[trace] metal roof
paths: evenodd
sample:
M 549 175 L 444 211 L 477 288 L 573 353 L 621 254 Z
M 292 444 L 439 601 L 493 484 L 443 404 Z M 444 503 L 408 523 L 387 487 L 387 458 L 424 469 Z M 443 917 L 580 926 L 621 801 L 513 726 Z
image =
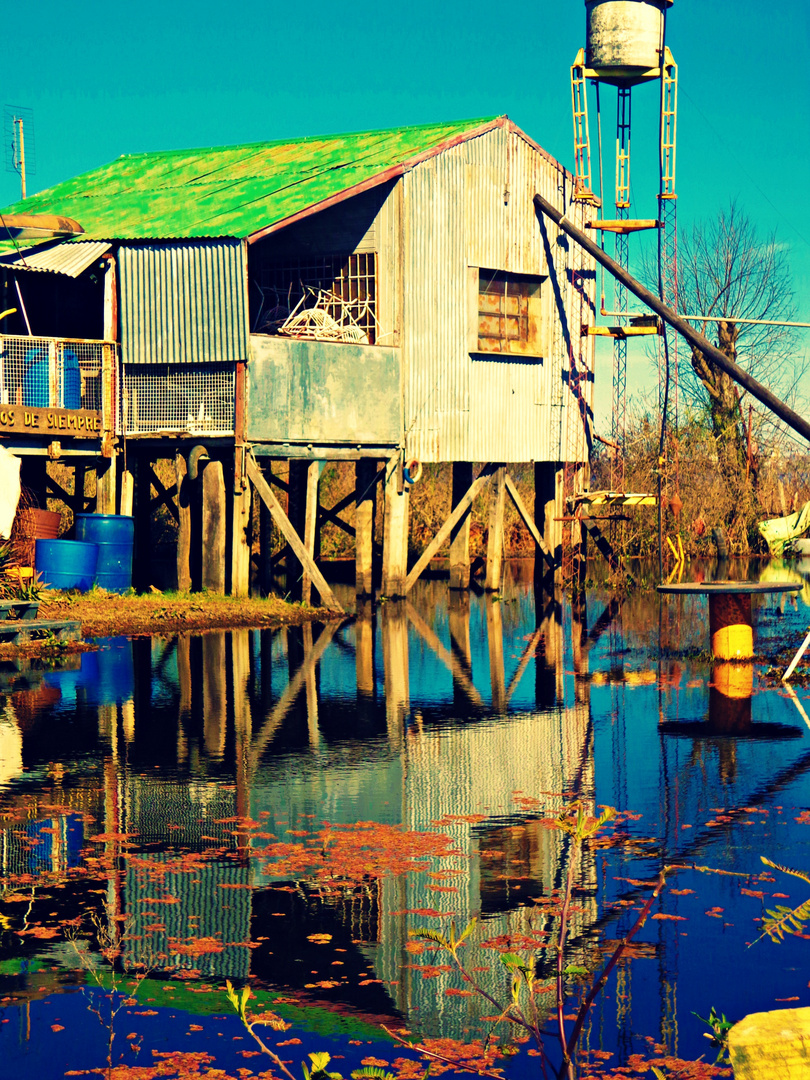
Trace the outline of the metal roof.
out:
M 35 247 L 16 250 L 11 254 L 0 255 L 0 265 L 16 270 L 24 270 L 61 273 L 73 278 L 77 277 L 113 246 L 108 241 L 72 242 L 58 241 Z
M 506 117 L 196 150 L 179 150 L 123 156 L 111 163 L 60 184 L 2 211 L 51 212 L 77 219 L 84 228 L 86 239 L 171 239 L 227 236 L 255 239 L 309 213 L 399 175 L 422 160 L 498 126 L 510 125 Z

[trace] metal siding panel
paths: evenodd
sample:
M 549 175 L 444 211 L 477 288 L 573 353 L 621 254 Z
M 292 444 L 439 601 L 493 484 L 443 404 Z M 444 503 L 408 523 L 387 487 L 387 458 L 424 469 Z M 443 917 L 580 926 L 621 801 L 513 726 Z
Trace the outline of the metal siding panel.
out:
M 559 205 L 570 185 L 563 170 L 516 133 L 498 127 L 415 167 L 404 179 L 406 230 L 403 359 L 406 375 L 406 425 L 408 454 L 426 461 L 493 461 L 559 460 L 564 449 L 565 409 L 570 396 L 562 375 L 568 371 L 568 353 L 552 356 L 553 325 L 560 318 L 551 281 L 545 282 L 544 297 L 547 329 L 543 362 L 473 359 L 469 352 L 469 266 L 545 276 L 550 272 L 532 200 L 537 191 Z M 572 334 L 574 351 L 579 355 L 579 302 L 565 277 L 565 250 L 556 244 L 558 230 L 549 233 L 550 247 L 565 315 L 566 333 Z M 568 206 L 569 217 L 582 219 L 582 206 Z M 591 343 L 586 338 L 585 347 L 590 356 Z
M 96 260 L 108 251 L 112 245 L 107 241 L 76 241 L 51 244 L 43 248 L 28 248 L 10 255 L 0 257 L 0 264 L 15 270 L 22 270 L 60 273 L 75 279 Z
M 125 363 L 181 363 L 234 362 L 248 358 L 248 317 L 245 284 L 245 250 L 241 240 L 224 240 L 152 245 L 120 246 L 118 257 L 123 359 Z

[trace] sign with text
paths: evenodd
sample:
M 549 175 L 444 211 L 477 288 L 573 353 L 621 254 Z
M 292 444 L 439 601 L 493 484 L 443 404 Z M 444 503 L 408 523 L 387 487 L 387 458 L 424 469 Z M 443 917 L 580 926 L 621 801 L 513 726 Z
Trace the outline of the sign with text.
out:
M 98 411 L 42 408 L 28 408 L 17 405 L 10 406 L 0 405 L 0 438 L 9 434 L 46 436 L 55 435 L 80 438 L 100 438 L 102 434 L 102 416 Z

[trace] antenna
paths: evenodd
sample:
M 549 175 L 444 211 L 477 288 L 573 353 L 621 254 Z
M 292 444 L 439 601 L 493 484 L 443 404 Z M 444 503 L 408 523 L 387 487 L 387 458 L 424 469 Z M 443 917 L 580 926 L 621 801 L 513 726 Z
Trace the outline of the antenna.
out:
M 6 150 L 6 170 L 19 173 L 21 181 L 21 199 L 26 200 L 26 176 L 36 173 L 36 164 L 34 134 L 33 110 L 27 107 L 4 105 L 4 143 Z

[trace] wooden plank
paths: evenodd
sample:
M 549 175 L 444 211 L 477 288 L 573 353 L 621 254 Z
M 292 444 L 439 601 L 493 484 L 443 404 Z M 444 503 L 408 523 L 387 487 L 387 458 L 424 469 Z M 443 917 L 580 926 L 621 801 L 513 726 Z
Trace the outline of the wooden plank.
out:
M 449 581 L 450 589 L 468 589 L 470 581 L 470 533 L 471 513 L 464 514 L 451 531 L 449 551 Z M 452 505 L 453 509 L 459 503 L 471 486 L 473 479 L 473 467 L 471 462 L 452 462 Z
M 304 525 L 304 544 L 313 562 L 318 538 L 318 495 L 320 475 L 320 462 L 313 461 L 308 464 L 306 483 Z M 302 603 L 309 605 L 312 597 L 312 579 L 304 567 L 302 586 Z
M 504 545 L 504 520 L 506 485 L 506 466 L 500 466 L 495 474 L 492 484 L 488 531 L 485 590 L 496 592 L 500 590 L 503 563 Z
M 555 569 L 556 564 L 525 505 L 513 481 L 507 472 L 505 479 L 506 490 L 521 517 L 550 568 Z
M 608 562 L 614 572 L 626 575 L 630 582 L 635 584 L 635 580 L 623 562 L 617 555 L 607 539 L 601 532 L 596 524 L 587 517 L 582 517 L 582 524 L 584 528 L 592 538 L 597 548 Z
M 59 640 L 77 640 L 81 635 L 81 622 L 73 620 L 20 620 L 18 621 L 0 621 L 0 639 L 10 643 L 26 642 L 32 640 L 38 634 L 51 634 Z
M 278 528 L 296 555 L 320 594 L 323 606 L 342 613 L 345 611 L 337 600 L 318 567 L 310 557 L 304 545 L 294 529 L 276 497 L 260 470 L 254 456 L 250 454 L 246 459 L 247 475 L 268 508 Z
M 207 461 L 202 473 L 202 588 L 223 596 L 225 591 L 226 519 L 226 499 L 223 467 L 221 461 Z
M 178 532 L 176 558 L 177 590 L 181 592 L 191 591 L 191 564 L 190 560 L 191 544 L 191 519 L 192 515 L 191 502 L 190 480 L 188 476 L 186 458 L 182 453 L 178 452 L 175 458 L 178 516 Z
M 422 554 L 406 578 L 404 585 L 404 593 L 408 593 L 450 534 L 457 523 L 469 512 L 476 497 L 489 481 L 497 466 L 488 464 L 474 481 L 463 498 L 459 502 L 431 542 Z

